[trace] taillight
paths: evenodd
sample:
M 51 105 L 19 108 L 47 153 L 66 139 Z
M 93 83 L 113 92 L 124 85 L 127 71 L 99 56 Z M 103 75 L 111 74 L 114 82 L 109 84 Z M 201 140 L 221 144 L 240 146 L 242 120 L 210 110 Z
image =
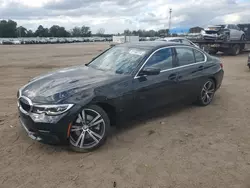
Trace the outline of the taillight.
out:
M 221 68 L 223 69 L 223 65 L 224 64 L 220 63 Z

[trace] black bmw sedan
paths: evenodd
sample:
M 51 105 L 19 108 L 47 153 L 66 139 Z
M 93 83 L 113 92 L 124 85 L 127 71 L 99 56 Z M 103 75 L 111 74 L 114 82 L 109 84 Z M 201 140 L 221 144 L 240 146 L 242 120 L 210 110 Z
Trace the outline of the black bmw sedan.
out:
M 199 104 L 203 106 L 209 105 L 213 100 L 215 92 L 221 85 L 224 73 L 223 67 L 218 58 L 214 57 L 195 47 L 181 44 L 156 41 L 150 42 L 129 43 L 118 45 L 107 50 L 95 58 L 89 64 L 63 69 L 35 78 L 18 91 L 18 108 L 20 115 L 20 120 L 21 124 L 31 138 L 43 142 L 48 143 L 67 142 L 73 150 L 83 152 L 92 150 L 102 145 L 105 141 L 107 137 L 111 126 L 116 125 L 121 121 L 147 110 L 158 107 L 187 98 L 195 101 Z

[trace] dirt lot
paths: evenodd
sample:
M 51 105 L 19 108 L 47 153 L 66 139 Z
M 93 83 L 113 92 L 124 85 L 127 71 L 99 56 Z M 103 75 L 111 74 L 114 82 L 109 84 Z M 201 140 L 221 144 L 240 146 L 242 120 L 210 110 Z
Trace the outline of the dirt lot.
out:
M 15 46 L 0 46 L 0 176 L 0 188 L 18 188 L 48 188 L 52 187 L 67 188 L 75 187 L 88 188 L 102 187 L 135 188 L 161 187 L 172 188 L 227 188 L 250 187 L 250 121 L 248 117 L 250 113 L 250 72 L 246 66 L 247 53 L 234 57 L 221 56 L 225 71 L 225 76 L 222 87 L 216 94 L 215 99 L 211 105 L 205 108 L 189 105 L 181 105 L 165 108 L 129 123 L 126 127 L 115 131 L 113 135 L 103 147 L 93 153 L 81 154 L 69 151 L 67 147 L 46 145 L 35 142 L 28 138 L 18 123 L 18 116 L 16 108 L 16 93 L 19 87 L 27 83 L 29 79 L 37 75 L 59 68 L 86 62 L 110 45 L 103 43 L 101 44 L 71 44 L 49 45 Z

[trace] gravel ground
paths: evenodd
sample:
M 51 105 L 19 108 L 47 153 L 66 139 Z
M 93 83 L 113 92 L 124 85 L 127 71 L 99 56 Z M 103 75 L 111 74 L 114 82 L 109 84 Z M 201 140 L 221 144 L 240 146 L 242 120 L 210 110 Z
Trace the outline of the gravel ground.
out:
M 250 72 L 246 66 L 247 58 L 247 52 L 236 57 L 220 56 L 224 65 L 225 75 L 222 87 L 216 94 L 215 99 L 209 107 L 199 107 L 191 105 L 178 104 L 170 107 L 163 108 L 127 123 L 123 128 L 117 129 L 104 146 L 94 152 L 82 154 L 71 152 L 67 147 L 46 145 L 30 140 L 18 122 L 18 116 L 16 108 L 16 93 L 18 88 L 27 83 L 30 78 L 55 69 L 88 62 L 94 56 L 108 47 L 109 43 L 101 43 L 93 44 L 84 44 L 37 45 L 25 46 L 0 46 L 0 171 L 0 188 L 31 188 L 35 187 L 44 188 L 72 188 L 76 187 L 91 188 L 99 187 L 110 188 L 114 187 L 123 188 L 156 188 L 160 187 L 173 188 L 245 188 L 250 187 L 250 122 L 248 118 L 250 103 L 248 99 L 250 91 Z

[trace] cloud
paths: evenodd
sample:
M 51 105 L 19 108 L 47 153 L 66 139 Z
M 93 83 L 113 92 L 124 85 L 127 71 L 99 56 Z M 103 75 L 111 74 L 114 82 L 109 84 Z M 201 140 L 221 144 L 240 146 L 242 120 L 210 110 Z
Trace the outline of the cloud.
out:
M 168 27 L 169 14 L 168 13 L 169 8 L 173 8 L 172 17 L 172 27 L 180 27 L 205 26 L 209 24 L 228 23 L 250 23 L 250 2 L 247 0 L 221 0 L 217 1 L 211 0 L 156 0 L 152 1 L 148 0 L 42 0 L 38 1 L 32 0 L 0 0 L 0 19 L 13 19 L 22 25 L 31 29 L 36 29 L 41 23 L 47 27 L 49 27 L 54 24 L 58 24 L 70 29 L 75 26 L 87 25 L 91 27 L 94 32 L 101 28 L 105 28 L 106 33 L 112 33 L 121 32 L 126 29 L 162 29 Z

